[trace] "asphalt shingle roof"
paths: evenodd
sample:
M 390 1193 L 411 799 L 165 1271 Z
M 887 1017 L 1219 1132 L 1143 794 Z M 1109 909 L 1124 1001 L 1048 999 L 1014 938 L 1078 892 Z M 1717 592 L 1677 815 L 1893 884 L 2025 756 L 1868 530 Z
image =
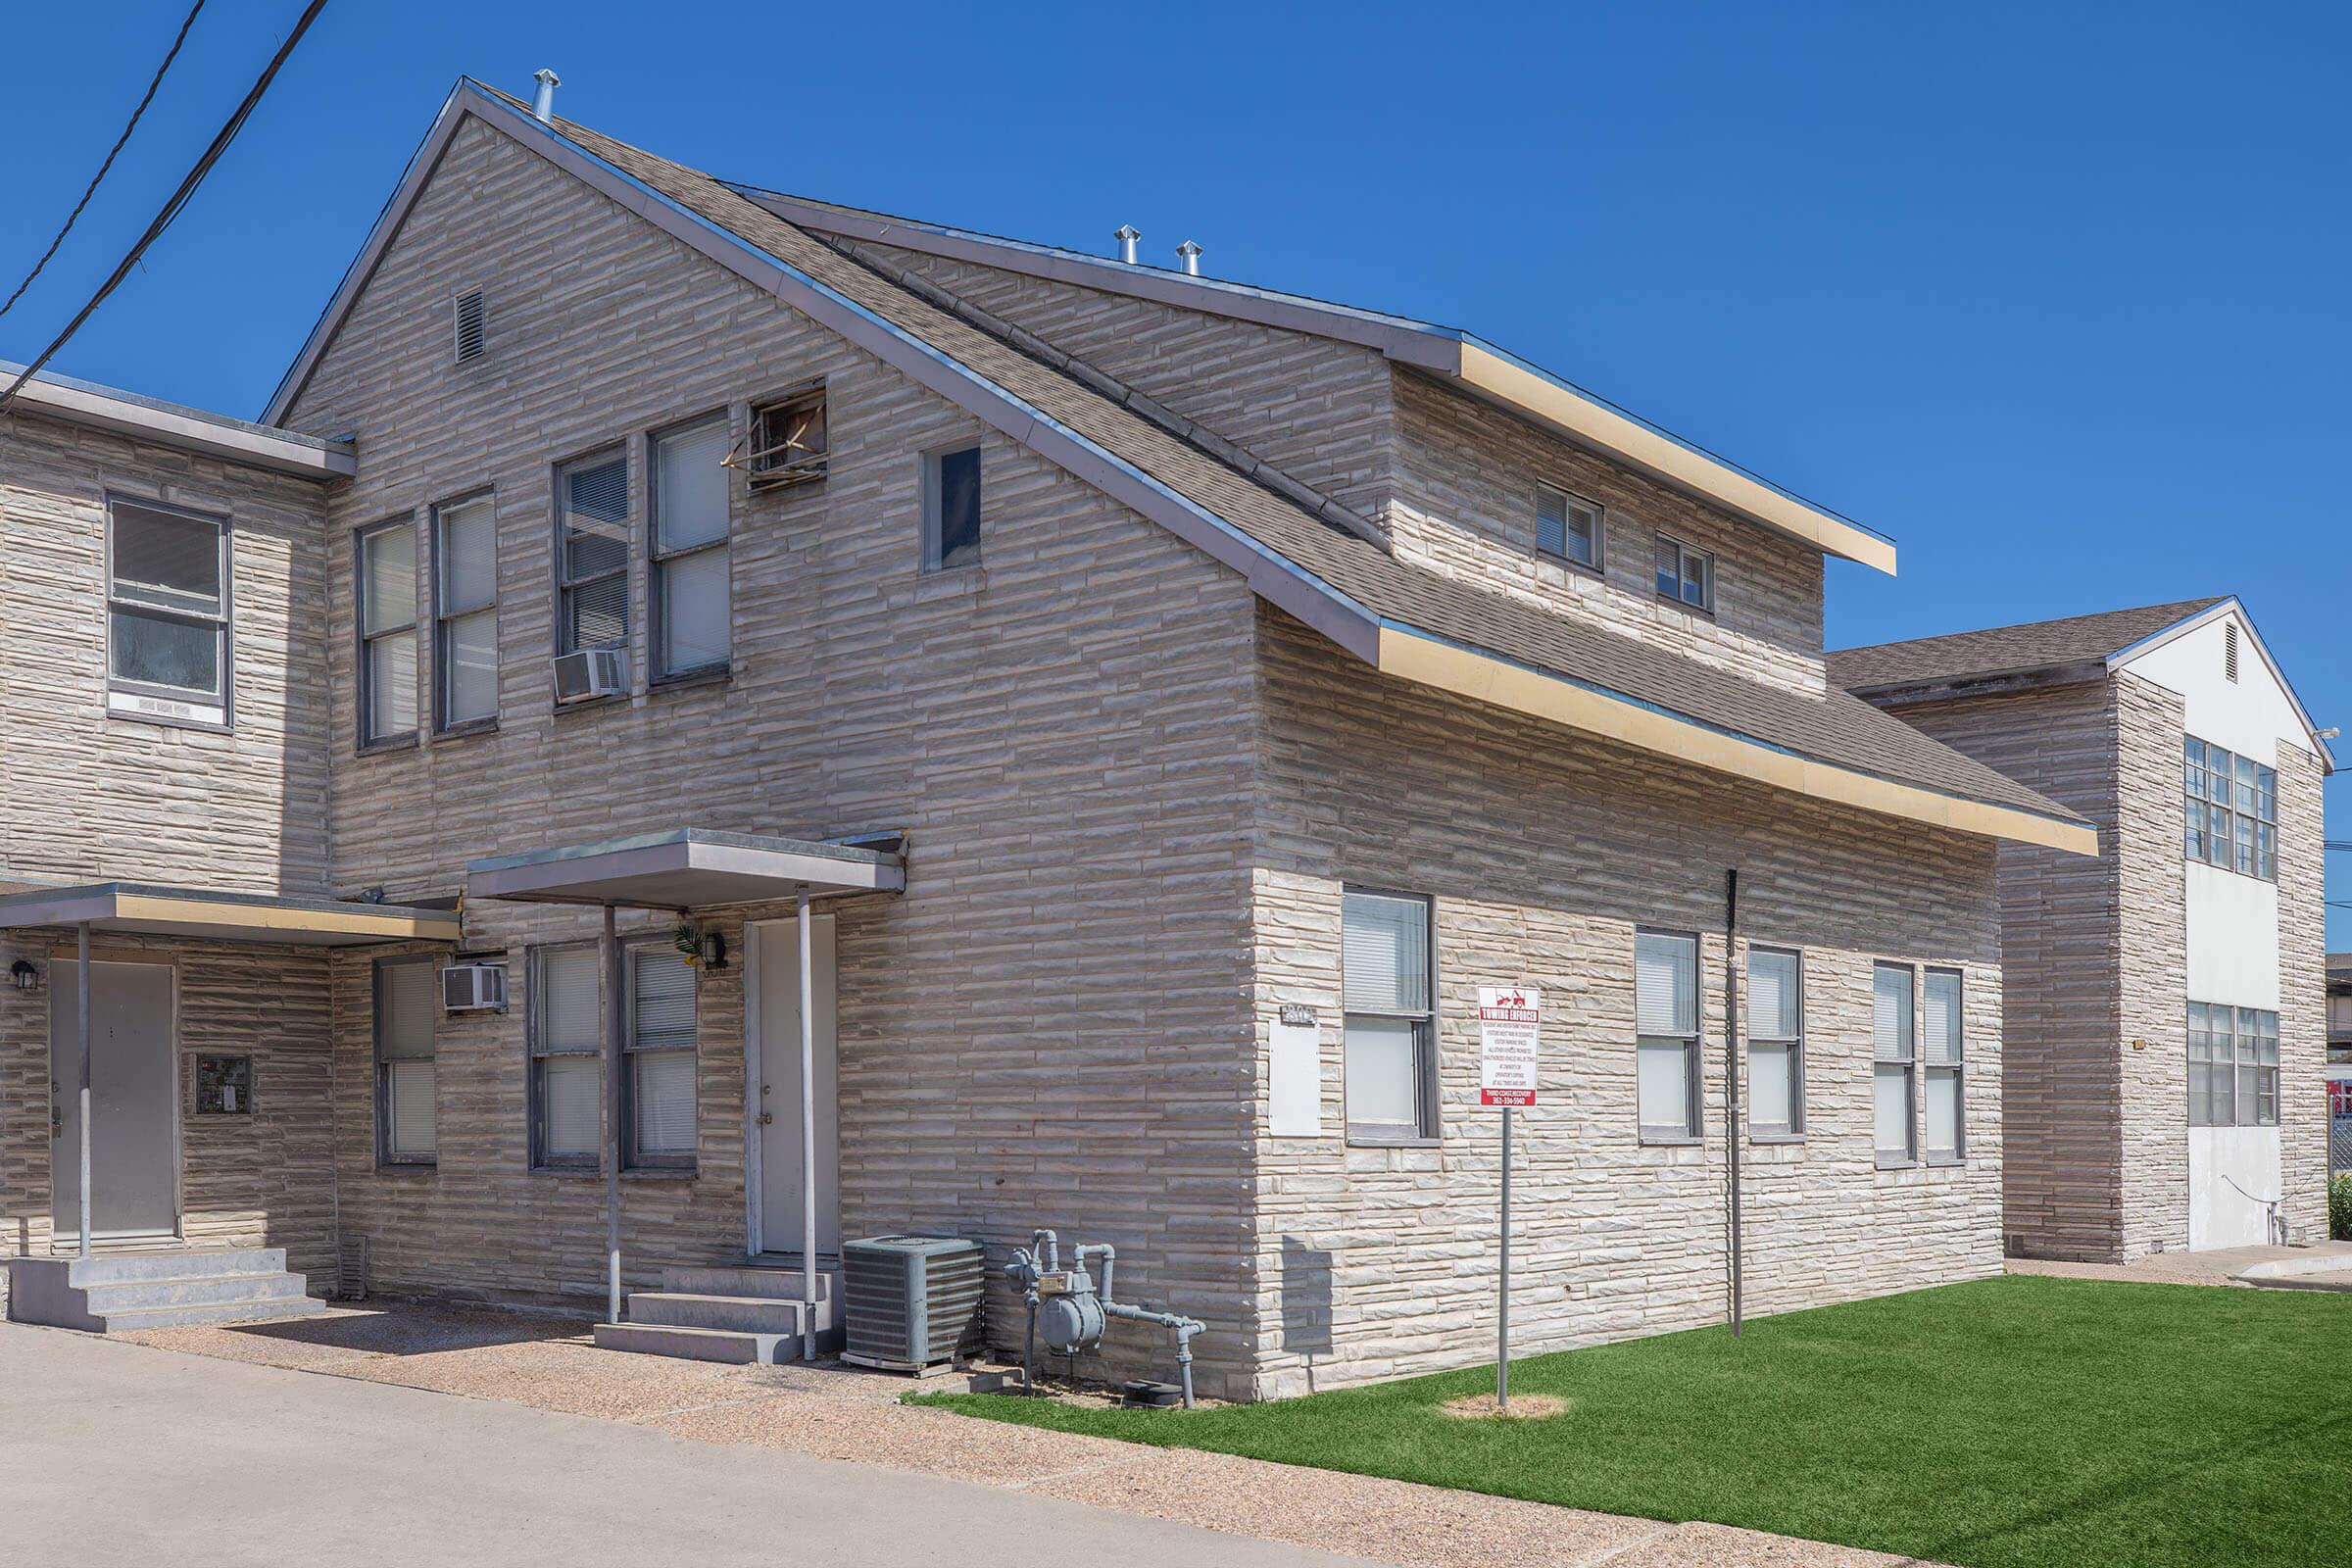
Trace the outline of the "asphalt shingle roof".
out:
M 2223 602 L 2222 596 L 1832 651 L 1827 655 L 1831 681 L 1849 691 L 1883 691 L 1890 688 L 2026 672 L 2101 660 Z
M 1788 752 L 1870 775 L 2069 822 L 2080 818 L 2061 806 L 1834 687 L 1821 699 L 1741 677 L 1672 652 L 1406 563 L 1359 535 L 1334 525 L 1085 382 L 951 313 L 757 204 L 712 175 L 679 165 L 560 118 L 553 126 L 589 153 L 841 295 L 1068 427 L 1385 619 Z

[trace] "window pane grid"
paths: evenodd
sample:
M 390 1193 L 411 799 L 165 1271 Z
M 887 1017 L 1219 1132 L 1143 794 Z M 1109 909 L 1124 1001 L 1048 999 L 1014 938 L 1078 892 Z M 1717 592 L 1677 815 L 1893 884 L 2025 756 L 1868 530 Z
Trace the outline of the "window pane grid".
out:
M 436 724 L 447 727 L 496 718 L 498 710 L 497 569 L 494 503 L 484 496 L 435 509 L 433 549 L 435 638 Z
M 1538 485 L 1536 495 L 1538 551 L 1590 566 L 1596 564 L 1600 509 L 1554 486 Z
M 218 520 L 185 515 L 127 501 L 108 501 L 108 595 L 109 673 L 113 681 L 220 702 L 226 695 L 228 619 L 225 525 Z
M 1698 1005 L 1699 967 L 1696 938 L 1690 935 L 1642 931 L 1636 936 L 1636 1079 L 1639 1128 L 1643 1139 L 1679 1141 L 1699 1138 Z
M 2191 738 L 2183 742 L 2184 858 L 2265 880 L 2277 878 L 2278 794 L 2276 770 L 2208 743 Z
M 625 646 L 628 636 L 628 518 L 626 456 L 617 454 L 561 469 L 558 488 L 562 513 L 557 571 L 562 603 L 561 638 L 563 652 Z
M 1909 965 L 1880 963 L 1874 967 L 1874 1119 L 1876 1152 L 1881 1164 L 1909 1164 L 1916 1159 L 1915 973 Z
M 383 1163 L 431 1163 L 437 1154 L 435 1029 L 439 1010 L 439 959 L 421 957 L 382 961 L 373 966 L 378 1158 Z
M 2278 1125 L 2279 1085 L 2278 1013 L 2274 1010 L 2190 1003 L 2186 1017 L 2188 1120 L 2191 1126 L 2273 1126 Z
M 691 1163 L 695 1153 L 696 1028 L 696 972 L 675 948 L 663 942 L 634 944 L 625 950 L 627 1026 L 624 1047 L 627 1058 L 629 1164 L 679 1165 Z
M 1788 1137 L 1803 1131 L 1801 959 L 1794 952 L 1751 948 L 1747 958 L 1748 1125 L 1750 1136 Z
M 603 1127 L 602 1017 L 599 950 L 594 944 L 573 944 L 533 950 L 528 1027 L 534 1163 L 544 1166 L 594 1166 L 599 1163 Z

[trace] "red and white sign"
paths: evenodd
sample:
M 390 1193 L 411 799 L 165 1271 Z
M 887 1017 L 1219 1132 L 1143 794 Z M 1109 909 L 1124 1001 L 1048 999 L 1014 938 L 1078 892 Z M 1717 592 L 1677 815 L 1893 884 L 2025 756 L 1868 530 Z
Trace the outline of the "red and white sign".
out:
M 1480 987 L 1479 1015 L 1481 1030 L 1481 1104 L 1487 1106 L 1531 1106 L 1537 1103 L 1541 1015 L 1541 992 L 1527 987 Z

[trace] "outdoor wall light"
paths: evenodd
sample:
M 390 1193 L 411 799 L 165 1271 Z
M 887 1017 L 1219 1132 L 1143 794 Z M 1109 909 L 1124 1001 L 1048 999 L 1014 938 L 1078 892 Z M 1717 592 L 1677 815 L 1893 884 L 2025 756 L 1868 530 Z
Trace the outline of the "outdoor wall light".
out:
M 38 968 L 27 959 L 19 958 L 11 965 L 10 978 L 12 986 L 20 992 L 29 993 L 39 990 L 41 976 Z
M 727 966 L 727 949 L 723 934 L 713 931 L 704 933 L 700 936 L 698 954 L 701 966 L 707 969 L 719 969 Z

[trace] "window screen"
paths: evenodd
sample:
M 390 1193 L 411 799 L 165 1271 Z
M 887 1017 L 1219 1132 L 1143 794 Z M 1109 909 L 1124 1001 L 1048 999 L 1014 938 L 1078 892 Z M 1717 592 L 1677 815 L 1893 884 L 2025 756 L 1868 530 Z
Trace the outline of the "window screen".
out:
M 111 679 L 125 686 L 215 703 L 226 701 L 228 599 L 224 577 L 226 529 L 220 522 L 118 499 L 109 501 L 109 658 Z
M 724 666 L 730 651 L 729 554 L 729 437 L 724 418 L 716 418 L 656 439 L 654 602 L 658 619 L 657 675 L 672 675 Z
M 624 456 L 617 454 L 565 466 L 559 472 L 558 493 L 562 511 L 558 566 L 561 604 L 559 632 L 561 652 L 594 648 L 625 648 L 629 637 L 627 464 Z
M 1434 1020 L 1429 904 L 1424 899 L 1351 892 L 1343 897 L 1343 986 L 1346 1116 L 1351 1136 L 1376 1140 L 1434 1136 Z
M 417 721 L 418 681 L 416 534 L 415 524 L 403 522 L 371 528 L 359 536 L 359 580 L 362 743 L 378 742 L 414 734 Z
M 1698 983 L 1697 943 L 1692 936 L 1640 931 L 1636 951 L 1637 1066 L 1638 1115 L 1643 1138 L 1681 1140 L 1698 1137 Z
M 498 596 L 495 508 L 492 497 L 482 496 L 441 507 L 435 513 L 436 634 L 437 725 L 448 727 L 496 718 L 499 701 Z

